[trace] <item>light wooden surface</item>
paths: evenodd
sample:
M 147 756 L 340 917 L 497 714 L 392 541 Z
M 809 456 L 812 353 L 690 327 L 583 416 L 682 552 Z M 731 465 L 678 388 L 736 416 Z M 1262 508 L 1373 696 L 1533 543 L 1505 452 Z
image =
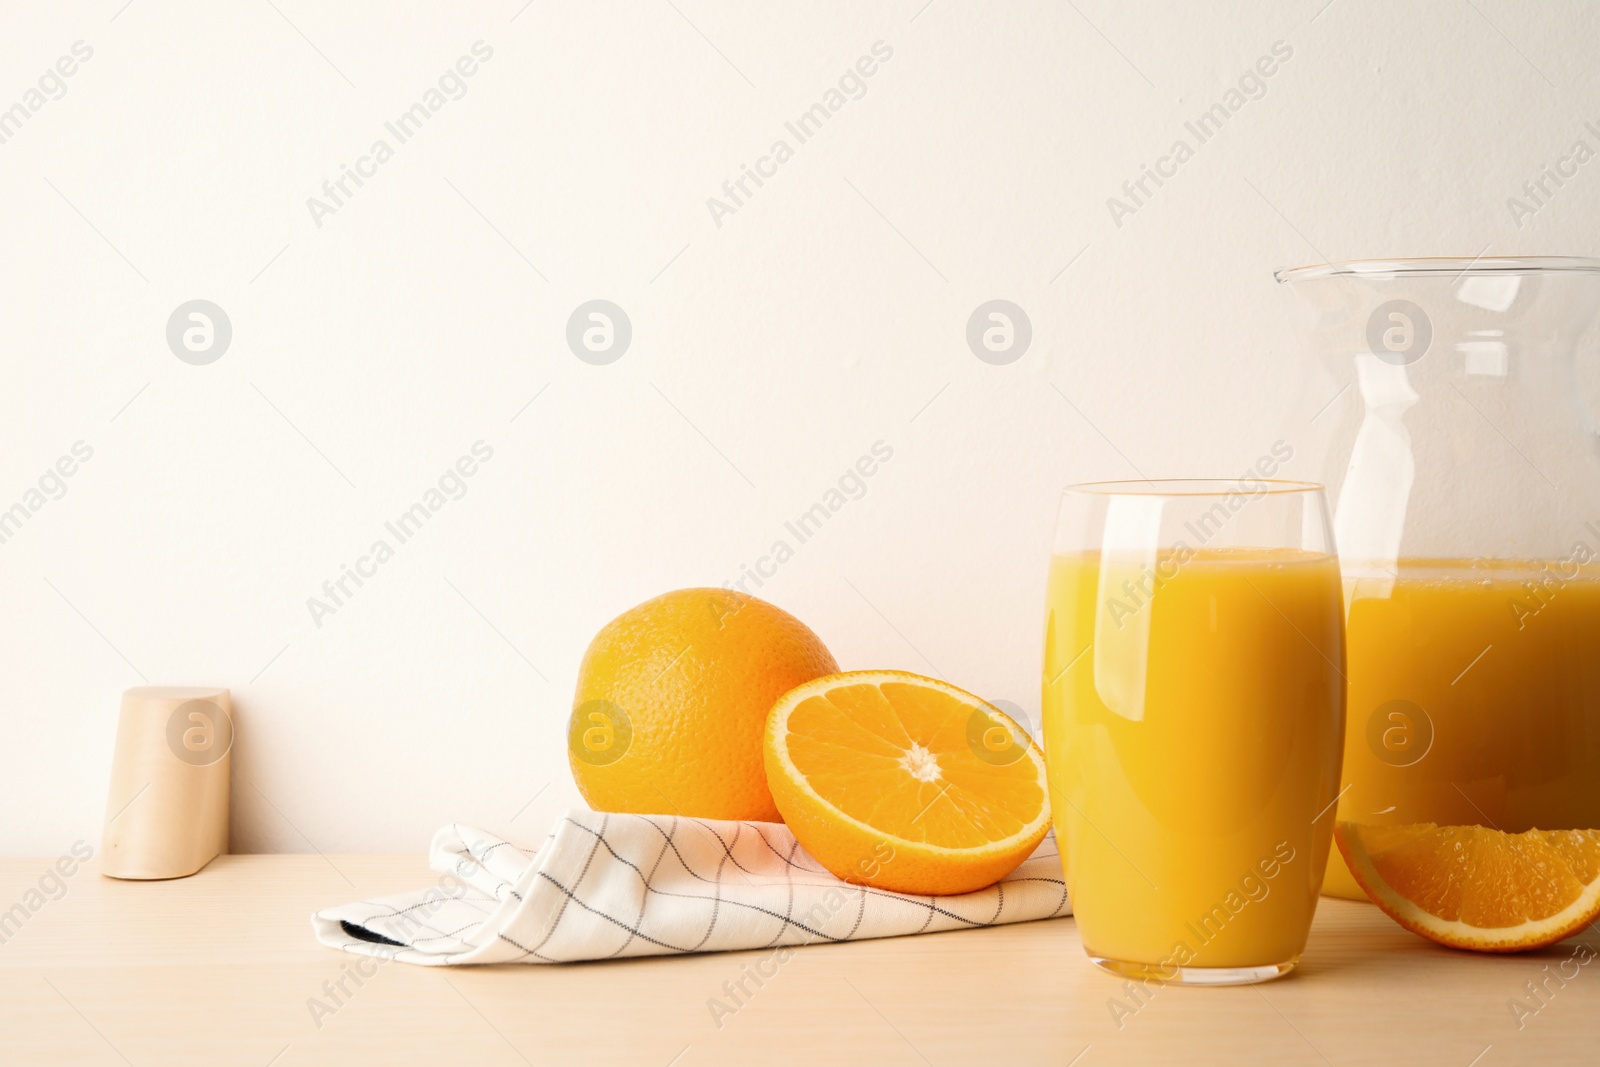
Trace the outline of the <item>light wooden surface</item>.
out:
M 829 1063 L 966 1065 L 1155 1063 L 1436 1064 L 1453 1067 L 1600 1062 L 1600 961 L 1584 965 L 1519 1028 L 1508 1004 L 1570 957 L 1578 940 L 1535 954 L 1507 957 L 1472 956 L 1435 947 L 1396 927 L 1370 906 L 1324 899 L 1299 973 L 1254 989 L 1162 989 L 1118 1028 L 1109 1004 L 1116 997 L 1130 1004 L 1119 982 L 1094 970 L 1082 954 L 1071 919 L 977 931 L 803 948 L 758 990 L 718 1027 L 707 1004 L 764 954 L 746 953 L 573 965 L 441 970 L 386 963 L 319 1026 L 306 1003 L 355 959 L 314 944 L 307 916 L 317 907 L 424 886 L 433 880 L 420 856 L 224 856 L 194 878 L 135 884 L 102 879 L 92 861 L 0 945 L 0 1064 L 298 1067 L 314 1064 L 521 1064 L 618 1063 L 681 1067 L 709 1064 Z M 0 910 L 35 888 L 48 860 L 0 862 Z

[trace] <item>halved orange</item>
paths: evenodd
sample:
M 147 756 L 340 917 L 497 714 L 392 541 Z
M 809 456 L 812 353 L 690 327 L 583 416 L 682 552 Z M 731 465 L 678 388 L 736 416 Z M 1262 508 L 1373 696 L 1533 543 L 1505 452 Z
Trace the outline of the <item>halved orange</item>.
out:
M 765 739 L 766 776 L 777 807 L 800 843 L 825 868 L 845 881 L 914 894 L 952 894 L 972 891 L 996 882 L 1022 862 L 1043 839 L 1050 825 L 1044 759 L 1026 731 L 1005 713 L 968 692 L 938 680 L 899 671 L 857 671 L 825 676 L 800 685 L 780 698 L 769 714 Z
M 1529 831 L 1513 834 L 1478 826 L 1438 826 L 1431 823 L 1385 826 L 1338 822 L 1334 837 L 1357 883 L 1378 906 L 1405 928 L 1444 945 L 1487 952 L 1518 952 L 1549 945 L 1575 933 L 1600 917 L 1600 830 Z

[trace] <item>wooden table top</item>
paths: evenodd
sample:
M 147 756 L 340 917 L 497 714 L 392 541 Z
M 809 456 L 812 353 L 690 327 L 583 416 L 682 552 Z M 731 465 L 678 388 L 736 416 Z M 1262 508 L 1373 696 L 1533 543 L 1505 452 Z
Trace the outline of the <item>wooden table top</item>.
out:
M 421 856 L 223 856 L 194 878 L 139 884 L 104 879 L 92 860 L 69 878 L 39 884 L 52 860 L 7 860 L 0 871 L 0 1064 L 297 1067 L 315 1064 L 641 1064 L 651 1067 L 781 1063 L 1106 1065 L 1123 1063 L 1432 1064 L 1463 1067 L 1600 1062 L 1600 964 L 1591 964 L 1600 936 L 1594 930 L 1540 953 L 1495 958 L 1446 950 L 1406 933 L 1369 905 L 1324 899 L 1298 973 L 1263 986 L 1219 989 L 1162 988 L 1141 1003 L 1086 961 L 1071 918 L 983 930 L 801 948 L 758 988 L 730 1015 L 708 1006 L 767 954 L 754 952 L 552 966 L 440 969 L 385 962 L 336 1001 L 326 991 L 359 959 L 315 944 L 307 917 L 316 908 L 424 886 L 432 881 Z

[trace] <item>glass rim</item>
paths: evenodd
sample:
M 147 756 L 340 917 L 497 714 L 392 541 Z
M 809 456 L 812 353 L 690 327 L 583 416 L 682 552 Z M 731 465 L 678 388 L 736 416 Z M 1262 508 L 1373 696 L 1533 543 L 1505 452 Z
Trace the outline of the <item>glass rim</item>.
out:
M 1406 276 L 1425 277 L 1475 275 L 1500 276 L 1571 272 L 1600 273 L 1600 259 L 1568 256 L 1480 257 L 1438 257 L 1348 260 L 1304 265 L 1274 271 L 1273 277 L 1281 283 L 1345 276 Z
M 1325 493 L 1325 486 L 1321 483 L 1303 480 L 1243 477 L 1239 478 L 1184 478 L 1111 480 L 1077 483 L 1066 486 L 1061 495 L 1106 496 L 1194 497 L 1219 497 L 1243 493 L 1251 495 L 1288 495 L 1298 493 Z

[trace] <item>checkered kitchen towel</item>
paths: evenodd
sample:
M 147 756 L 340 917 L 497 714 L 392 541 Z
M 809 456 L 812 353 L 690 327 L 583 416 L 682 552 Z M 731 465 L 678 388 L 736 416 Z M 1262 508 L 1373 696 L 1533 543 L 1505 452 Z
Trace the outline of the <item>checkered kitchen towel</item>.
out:
M 571 811 L 536 852 L 528 852 L 483 831 L 455 824 L 438 831 L 431 845 L 430 865 L 442 878 L 430 889 L 330 908 L 311 918 L 319 942 L 345 951 L 427 965 L 566 962 L 650 955 L 750 949 L 906 935 L 1051 918 L 1071 914 L 1053 836 L 1005 880 L 986 889 L 957 896 L 912 896 L 845 883 L 825 871 L 799 846 L 785 825 Z

